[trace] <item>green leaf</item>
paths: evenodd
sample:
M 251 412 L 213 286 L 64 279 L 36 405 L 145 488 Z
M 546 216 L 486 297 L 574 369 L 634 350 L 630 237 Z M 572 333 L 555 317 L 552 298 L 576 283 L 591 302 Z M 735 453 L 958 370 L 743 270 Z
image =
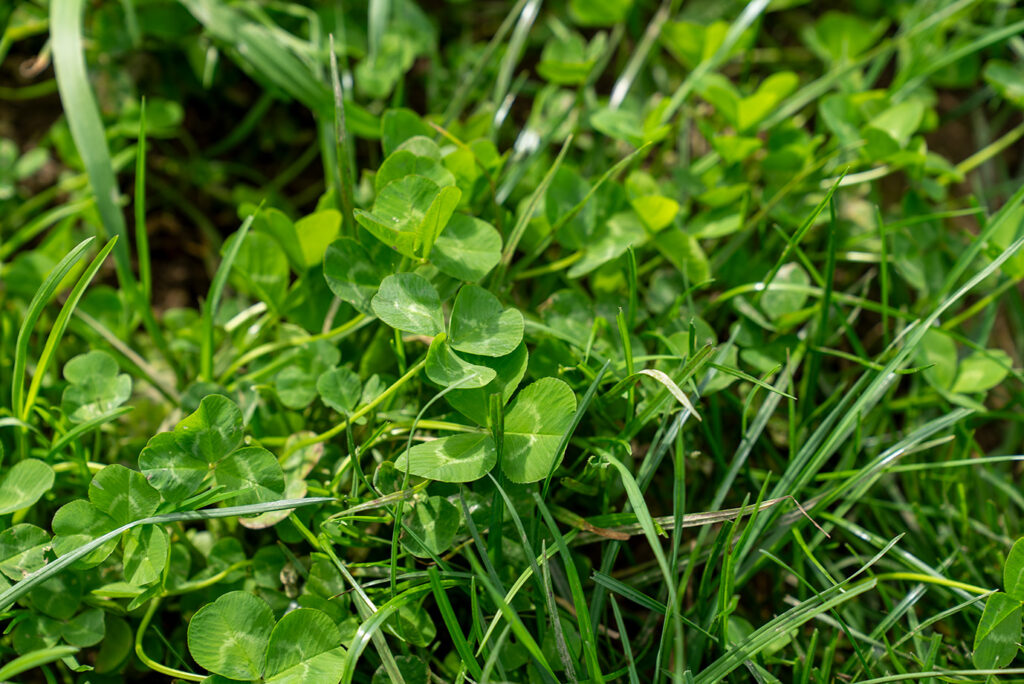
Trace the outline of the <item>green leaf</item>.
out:
M 739 133 L 752 132 L 753 128 L 775 110 L 780 103 L 799 86 L 799 79 L 794 72 L 776 72 L 767 77 L 759 86 L 755 94 L 742 98 L 737 104 L 737 114 L 736 123 Z
M 705 61 L 710 61 L 724 43 L 730 28 L 729 22 L 718 20 L 705 25 L 688 21 L 667 21 L 661 33 L 661 40 L 666 49 L 687 68 L 693 69 Z M 733 44 L 728 47 L 724 56 L 726 59 L 750 47 L 753 36 L 752 31 L 747 31 Z
M 1007 666 L 1013 659 L 1018 651 L 1022 628 L 1021 605 L 1020 601 L 1002 592 L 996 592 L 988 598 L 976 631 L 972 661 L 977 669 L 997 669 Z
M 430 677 L 426 663 L 421 659 L 412 655 L 398 655 L 394 659 L 406 684 L 429 684 Z M 375 672 L 370 684 L 391 684 L 395 680 L 383 664 Z
M 306 408 L 317 396 L 316 384 L 321 375 L 339 362 L 341 357 L 339 349 L 328 340 L 317 340 L 292 351 L 287 358 L 289 362 L 274 378 L 274 387 L 282 403 L 288 408 L 299 410 Z
M 324 276 L 329 287 L 336 296 L 350 304 L 363 314 L 372 315 L 371 301 L 383 279 L 393 272 L 395 265 L 383 249 L 372 252 L 355 240 L 348 238 L 342 238 L 332 243 L 327 249 L 324 261 Z
M 429 179 L 440 187 L 455 186 L 455 178 L 442 162 L 441 150 L 433 140 L 425 136 L 415 136 L 402 142 L 400 146 L 386 158 L 379 168 L 374 181 L 377 192 L 391 182 L 409 175 L 418 175 Z
M 440 299 L 436 290 L 427 279 L 417 273 L 397 273 L 385 278 L 371 303 L 374 312 L 383 322 L 391 327 L 404 332 L 433 337 L 444 330 L 444 321 Z
M 289 286 L 290 270 L 287 256 L 280 246 L 279 242 L 266 233 L 251 231 L 245 234 L 232 264 L 232 275 L 239 288 L 265 302 L 274 310 L 282 310 Z M 225 242 L 222 248 L 222 254 L 230 252 L 233 244 L 240 236 L 240 232 L 232 235 Z
M 267 502 L 282 498 L 285 490 L 284 474 L 280 465 L 274 455 L 262 447 L 252 446 L 238 449 L 217 464 L 214 474 L 214 479 L 218 485 L 223 485 L 228 491 L 243 492 L 234 502 L 240 505 Z
M 105 636 L 99 647 L 94 664 L 97 673 L 107 673 L 116 671 L 119 667 L 125 663 L 133 646 L 133 631 L 124 620 L 108 615 L 105 621 Z
M 359 375 L 346 367 L 340 367 L 329 370 L 320 376 L 317 382 L 317 390 L 324 404 L 344 415 L 350 414 L 356 407 L 359 401 L 362 389 Z
M 430 255 L 430 260 L 441 272 L 454 278 L 468 282 L 476 282 L 480 280 L 496 266 L 500 260 L 502 243 L 501 237 L 495 228 L 490 224 L 474 217 L 457 213 L 452 216 L 447 226 L 436 241 Z
M 308 268 L 304 257 L 295 225 L 290 218 L 277 208 L 265 208 L 255 215 L 252 231 L 271 235 L 277 242 L 280 250 L 283 251 L 295 272 L 301 274 Z
M 548 377 L 540 380 L 524 388 L 516 398 L 504 419 L 504 438 L 502 462 L 502 470 L 513 482 L 522 483 L 534 482 L 543 479 L 558 464 L 554 462 L 563 435 L 571 424 L 576 408 L 576 398 L 571 388 L 563 381 Z
M 29 614 L 13 628 L 11 642 L 16 652 L 25 653 L 41 647 L 48 648 L 56 644 L 61 638 L 60 632 L 61 622 L 53 619 L 42 614 L 33 612 Z
M 623 109 L 614 109 L 606 107 L 595 110 L 590 116 L 589 122 L 592 127 L 601 133 L 615 139 L 627 142 L 636 147 L 640 146 L 647 141 L 643 118 L 638 113 Z
M 1024 601 L 1024 538 L 1017 540 L 1011 549 L 1003 566 L 1003 584 L 1005 592 L 1015 600 Z
M 381 135 L 382 147 L 385 155 L 389 155 L 401 145 L 404 141 L 416 136 L 432 137 L 434 132 L 413 110 L 401 108 L 388 109 L 381 117 Z
M 336 684 L 344 666 L 345 650 L 339 646 L 341 636 L 333 620 L 324 612 L 309 608 L 299 608 L 284 615 L 271 632 L 266 653 L 266 673 L 264 681 L 268 684 Z
M 991 60 L 986 63 L 983 73 L 984 79 L 1005 99 L 1020 108 L 1024 108 L 1024 70 L 1019 66 L 1015 66 L 1002 60 Z
M 372 213 L 358 210 L 354 213 L 357 221 L 379 240 L 403 255 L 412 258 L 420 258 L 423 244 L 423 227 L 425 223 L 439 221 L 441 205 L 435 206 L 435 201 L 440 197 L 442 189 L 430 179 L 417 175 L 409 175 L 389 183 L 381 190 L 374 203 Z M 455 208 L 452 204 L 448 217 Z M 447 192 L 457 188 L 445 188 Z
M 209 472 L 209 465 L 206 460 L 190 453 L 179 445 L 176 432 L 164 432 L 156 435 L 149 440 L 139 456 L 139 467 L 150 483 L 169 501 L 179 501 L 193 494 L 199 487 Z
M 93 608 L 79 614 L 61 626 L 61 636 L 71 645 L 84 648 L 96 645 L 104 639 L 105 633 L 104 610 L 100 608 Z
M 496 371 L 488 367 L 471 364 L 465 361 L 454 352 L 448 342 L 446 334 L 440 333 L 433 339 L 429 348 L 426 359 L 425 372 L 428 378 L 442 387 L 446 387 L 457 384 L 462 388 L 467 389 L 484 387 L 496 377 Z
M 243 421 L 241 412 L 234 402 L 223 395 L 212 394 L 203 398 L 198 409 L 180 422 L 174 429 L 178 444 L 187 452 L 212 464 L 217 462 L 241 443 L 243 436 Z
M 304 265 L 307 270 L 323 262 L 327 248 L 338 237 L 341 226 L 341 215 L 336 209 L 325 209 L 304 217 L 295 222 L 294 226 L 298 239 Z
M 583 26 L 609 26 L 623 21 L 633 5 L 633 0 L 570 0 L 570 14 L 576 23 Z
M 924 376 L 946 391 L 952 388 L 957 371 L 957 356 L 956 345 L 950 336 L 935 329 L 931 329 L 926 332 L 916 353 L 917 363 L 923 366 L 932 365 L 924 371 Z
M 129 531 L 124 546 L 123 567 L 125 580 L 133 585 L 141 587 L 158 581 L 168 561 L 170 552 L 170 541 L 167 533 L 161 526 L 136 527 Z
M 496 377 L 484 387 L 479 389 L 459 389 L 448 392 L 445 396 L 450 405 L 468 418 L 481 425 L 487 425 L 489 420 L 489 397 L 493 394 L 501 395 L 503 405 L 511 398 L 525 374 L 528 362 L 528 355 L 525 343 L 521 343 L 511 354 L 498 358 L 462 354 L 461 358 L 474 365 L 487 367 L 496 371 Z
M 212 469 L 241 443 L 244 431 L 241 411 L 233 401 L 219 394 L 212 394 L 204 397 L 196 411 L 178 423 L 173 432 L 158 434 L 151 438 L 139 456 L 139 465 L 147 480 L 171 502 L 186 498 L 196 491 Z
M 672 199 L 658 195 L 647 195 L 632 199 L 630 204 L 648 230 L 658 232 L 670 225 L 678 213 L 680 206 L 678 202 Z
M 0 515 L 10 513 L 25 508 L 34 504 L 53 486 L 54 478 L 54 473 L 51 467 L 44 462 L 34 459 L 25 459 L 10 467 L 0 481 Z
M 98 510 L 106 514 L 118 525 L 123 525 L 129 522 L 147 517 L 154 513 L 160 502 L 160 494 L 147 480 L 143 474 L 114 463 L 105 467 L 96 474 L 90 483 L 88 495 L 91 502 Z
M 418 234 L 419 256 L 425 259 L 429 258 L 434 244 L 439 236 L 445 228 L 453 215 L 461 198 L 461 190 L 456 187 L 443 187 L 431 204 L 419 227 Z
M 595 37 L 590 46 L 586 45 L 582 36 L 575 32 L 562 35 L 555 35 L 545 43 L 537 69 L 538 74 L 550 82 L 561 85 L 575 85 L 583 83 L 598 60 L 605 47 L 605 36 L 602 32 Z
M 74 551 L 118 527 L 114 520 L 87 501 L 78 499 L 71 502 L 58 509 L 52 520 L 52 529 L 54 533 L 53 548 L 58 557 Z M 76 562 L 76 567 L 83 568 L 93 567 L 107 558 L 117 545 L 117 537 L 108 540 Z
M 65 573 L 52 577 L 33 589 L 29 595 L 29 599 L 33 609 L 49 617 L 62 621 L 71 619 L 80 608 L 82 596 L 82 586 L 80 578 L 75 573 Z
M 868 154 L 877 158 L 882 158 L 904 149 L 909 142 L 912 135 L 920 126 L 925 114 L 924 106 L 920 100 L 908 100 L 888 108 L 871 119 L 862 131 L 867 143 L 866 149 Z
M 443 482 L 470 482 L 481 478 L 493 468 L 497 460 L 497 456 L 492 436 L 485 434 L 458 434 L 415 445 L 395 461 L 395 468 L 402 472 L 406 471 L 415 476 Z
M 882 19 L 873 23 L 854 15 L 829 10 L 813 25 L 804 26 L 801 36 L 810 49 L 826 62 L 849 62 L 871 47 L 885 31 L 888 26 L 888 19 Z
M 209 671 L 232 679 L 255 680 L 262 677 L 267 658 L 266 650 L 274 625 L 273 612 L 266 602 L 250 593 L 239 591 L 232 591 L 221 596 L 215 601 L 200 608 L 189 622 L 187 633 L 188 648 L 197 664 Z
M 22 523 L 12 526 L 0 532 L 0 572 L 10 580 L 19 581 L 29 574 L 41 568 L 46 563 L 46 552 L 50 546 L 50 537 L 45 531 L 34 525 Z
M 488 291 L 476 285 L 465 285 L 460 290 L 453 305 L 451 316 L 449 342 L 454 350 L 485 356 L 500 357 L 513 352 L 523 339 L 524 323 L 522 314 L 515 308 L 504 309 L 498 299 Z
M 70 384 L 63 392 L 61 409 L 73 423 L 86 422 L 107 413 L 123 404 L 131 396 L 132 386 L 131 376 L 124 374 L 119 374 L 117 361 L 105 352 L 96 350 L 75 357 L 68 361 L 63 370 L 64 376 Z
M 983 352 L 975 352 L 963 360 L 960 364 L 956 379 L 951 390 L 955 393 L 967 393 L 984 392 L 998 385 L 1004 380 L 1013 364 L 1011 357 L 1004 351 L 1000 349 L 990 349 Z
M 388 621 L 387 629 L 401 639 L 415 646 L 425 647 L 431 644 L 436 636 L 436 628 L 430 616 L 422 605 L 404 603 L 399 608 L 396 614 Z
M 604 264 L 622 255 L 632 246 L 638 247 L 647 240 L 648 234 L 641 219 L 634 211 L 619 212 L 607 220 L 600 223 L 584 249 L 583 258 L 578 261 L 568 270 L 569 278 L 578 278 L 589 273 Z
M 438 496 L 431 496 L 415 505 L 413 509 L 406 517 L 404 522 L 409 528 L 407 536 L 403 540 L 403 545 L 412 555 L 423 558 L 440 555 L 450 547 L 454 540 L 461 521 L 459 510 L 445 498 Z
M 769 287 L 764 293 L 761 300 L 761 308 L 772 320 L 776 320 L 785 315 L 799 310 L 806 302 L 808 296 L 805 292 L 777 291 L 773 290 Z M 772 284 L 792 285 L 805 287 L 810 285 L 810 277 L 800 265 L 794 262 L 783 265 L 778 271 Z

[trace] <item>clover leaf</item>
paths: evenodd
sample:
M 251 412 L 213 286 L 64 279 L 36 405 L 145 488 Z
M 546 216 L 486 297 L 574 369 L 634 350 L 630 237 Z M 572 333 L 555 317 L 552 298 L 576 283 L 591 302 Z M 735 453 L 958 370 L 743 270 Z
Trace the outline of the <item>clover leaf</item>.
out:
M 1002 592 L 995 592 L 987 599 L 982 616 L 979 622 L 975 637 L 972 661 L 977 669 L 995 669 L 1004 667 L 1012 661 L 1018 651 L 1022 630 L 1022 602 Z
M 496 266 L 500 260 L 502 243 L 501 236 L 492 225 L 477 218 L 458 213 L 453 215 L 444 231 L 436 239 L 430 260 L 443 273 L 457 279 L 469 282 L 476 282 L 480 280 Z
M 12 526 L 0 532 L 0 573 L 12 580 L 19 581 L 45 564 L 47 551 L 50 545 L 50 537 L 45 531 L 34 525 L 22 523 Z M 0 585 L 4 581 L 0 577 Z
M 502 470 L 509 479 L 517 483 L 531 483 L 542 479 L 557 466 L 558 448 L 573 419 L 576 409 L 576 397 L 570 387 L 559 379 L 547 377 L 529 385 L 521 391 L 504 417 Z M 419 477 L 446 482 L 469 482 L 480 478 L 492 469 L 498 459 L 491 434 L 481 432 L 452 435 L 416 445 L 395 460 L 395 468 Z
M 280 310 L 284 303 L 288 289 L 290 273 L 288 257 L 275 238 L 266 233 L 250 231 L 245 237 L 236 254 L 232 267 L 233 282 L 239 285 L 241 290 L 250 293 L 276 310 Z M 227 254 L 238 235 L 234 234 L 223 245 L 222 251 Z
M 403 255 L 412 258 L 428 258 L 434 242 L 451 217 L 461 197 L 461 192 L 457 187 L 451 186 L 442 188 L 428 178 L 418 175 L 407 175 L 387 184 L 378 194 L 371 212 L 356 210 L 355 217 L 358 222 L 379 240 Z
M 189 622 L 187 637 L 189 650 L 197 663 L 214 674 L 237 680 L 258 680 L 280 684 L 334 684 L 344 663 L 345 651 L 340 645 L 341 637 L 333 620 L 321 611 L 309 608 L 299 608 L 288 613 L 275 624 L 272 610 L 265 601 L 247 592 L 233 591 L 202 607 Z
M 439 187 L 455 186 L 455 176 L 443 165 L 440 149 L 434 141 L 425 136 L 415 136 L 406 140 L 384 160 L 377 172 L 375 179 L 375 189 L 379 192 L 390 182 L 412 175 L 422 176 L 432 181 Z
M 524 388 L 515 399 L 504 420 L 504 438 L 502 468 L 511 481 L 522 483 L 534 482 L 544 478 L 556 465 L 557 450 L 564 434 L 572 423 L 573 416 L 576 410 L 576 398 L 571 388 L 564 382 L 556 378 L 546 377 Z
M 1008 374 L 1013 365 L 1011 357 L 1004 351 L 1000 349 L 990 349 L 983 352 L 975 352 L 961 361 L 952 391 L 956 393 L 965 393 L 984 392 L 1000 384 Z
M 449 548 L 453 542 L 459 527 L 461 518 L 458 508 L 443 497 L 432 496 L 416 504 L 406 518 L 407 534 L 403 541 L 403 545 L 412 555 L 423 558 L 439 555 Z
M 72 422 L 82 423 L 100 416 L 120 406 L 131 396 L 132 384 L 131 377 L 126 374 L 119 374 L 116 360 L 105 352 L 96 350 L 74 357 L 65 364 L 63 372 L 69 383 L 62 396 L 62 409 Z
M 360 378 L 354 371 L 344 367 L 329 369 L 317 379 L 317 390 L 324 404 L 342 414 L 349 414 L 354 410 L 360 399 L 362 390 Z
M 371 301 L 383 279 L 393 272 L 397 263 L 392 260 L 393 253 L 383 247 L 373 250 L 350 238 L 342 238 L 335 241 L 327 248 L 324 259 L 324 276 L 329 287 L 336 296 L 350 304 L 363 314 L 372 315 Z
M 202 607 L 189 621 L 187 638 L 189 649 L 196 662 L 202 667 L 214 673 L 234 679 L 245 680 L 255 680 L 262 676 L 266 662 L 266 646 L 274 625 L 273 611 L 265 601 L 247 592 L 235 591 L 222 595 L 215 601 Z
M 371 304 L 374 312 L 380 320 L 391 327 L 404 332 L 433 337 L 444 330 L 444 321 L 440 298 L 434 286 L 424 277 L 415 273 L 396 273 L 385 278 Z
M 515 350 L 523 339 L 524 323 L 522 314 L 515 308 L 504 309 L 498 299 L 488 291 L 476 285 L 466 285 L 459 291 L 452 308 L 449 339 L 452 348 L 459 351 L 486 356 L 497 357 L 505 356 Z
M 305 409 L 318 395 L 316 384 L 319 378 L 325 371 L 334 366 L 340 361 L 341 355 L 337 347 L 325 340 L 319 340 L 295 350 L 287 357 L 290 361 L 285 368 L 274 376 L 274 387 L 281 401 L 288 409 Z
M 118 525 L 123 525 L 129 522 L 150 516 L 154 513 L 160 502 L 160 496 L 143 474 L 118 464 L 114 464 L 105 467 L 96 474 L 90 483 L 88 493 L 90 502 L 99 510 L 105 513 Z
M 466 389 L 460 388 L 449 392 L 444 396 L 451 406 L 468 418 L 481 425 L 487 425 L 490 418 L 488 408 L 490 395 L 499 394 L 502 398 L 502 404 L 507 403 L 523 378 L 527 369 L 528 353 L 525 344 L 521 343 L 513 352 L 501 357 L 478 356 L 470 354 L 461 354 L 460 358 L 475 366 L 481 366 L 493 369 L 496 373 L 495 378 L 482 388 Z
M 130 529 L 124 544 L 123 567 L 125 579 L 128 583 L 138 586 L 144 586 L 160 580 L 164 568 L 169 560 L 170 548 L 170 540 L 166 531 L 158 525 L 148 525 Z
M 53 541 L 53 549 L 58 557 L 74 550 L 111 531 L 117 527 L 117 523 L 108 515 L 87 501 L 80 499 L 69 502 L 58 509 L 53 518 L 51 525 L 54 534 Z M 109 540 L 82 558 L 76 561 L 74 567 L 82 569 L 92 567 L 104 561 L 116 547 L 118 539 L 114 538 Z
M 36 459 L 26 459 L 11 466 L 0 480 L 0 515 L 10 513 L 30 506 L 37 502 L 53 485 L 55 475 L 51 467 L 45 463 Z
M 241 411 L 233 401 L 221 395 L 210 395 L 203 398 L 198 409 L 179 423 L 172 432 L 161 433 L 151 438 L 139 456 L 139 467 L 152 485 L 169 501 L 179 501 L 196 492 L 209 474 L 214 482 L 238 493 L 237 504 L 260 502 L 280 498 L 284 490 L 283 472 L 275 457 L 260 446 L 237 449 L 242 442 L 243 430 Z
M 444 333 L 440 333 L 434 339 L 429 347 L 426 359 L 425 372 L 428 378 L 442 387 L 457 385 L 462 388 L 480 388 L 491 382 L 496 376 L 496 371 L 485 366 L 475 365 L 464 360 L 453 351 Z
M 437 481 L 453 483 L 476 481 L 488 473 L 497 462 L 497 455 L 492 437 L 488 434 L 467 433 L 445 437 L 415 445 L 395 461 L 395 468 L 400 471 L 408 471 L 411 475 Z
M 195 411 L 178 423 L 174 431 L 178 444 L 191 456 L 200 458 L 210 464 L 217 462 L 241 443 L 243 436 L 243 420 L 241 411 L 233 401 L 219 394 L 213 394 L 204 397 Z
M 143 474 L 118 464 L 103 467 L 93 478 L 88 489 L 89 500 L 75 500 L 61 507 L 54 516 L 52 526 L 54 532 L 53 549 L 59 557 L 120 526 L 153 515 L 160 503 L 160 495 Z M 161 553 L 166 556 L 167 543 L 165 538 L 163 547 L 148 548 L 152 535 L 146 539 L 138 538 L 133 553 L 136 561 L 152 553 L 153 557 L 143 562 L 161 570 L 164 562 L 157 558 Z M 109 540 L 74 565 L 80 568 L 92 567 L 105 560 L 117 545 L 118 538 Z M 135 571 L 126 568 L 126 574 L 135 575 Z M 130 556 L 126 561 L 126 566 L 133 562 Z

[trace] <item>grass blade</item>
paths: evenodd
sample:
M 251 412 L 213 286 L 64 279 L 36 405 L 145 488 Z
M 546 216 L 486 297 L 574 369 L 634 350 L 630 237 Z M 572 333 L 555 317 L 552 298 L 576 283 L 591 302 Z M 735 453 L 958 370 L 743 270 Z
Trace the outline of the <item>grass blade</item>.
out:
M 146 218 L 146 194 L 145 190 L 146 172 L 146 151 L 147 147 L 146 132 L 146 102 L 144 96 L 141 102 L 138 141 L 136 156 L 136 166 L 134 208 L 136 248 L 138 263 L 140 284 L 142 296 L 147 304 L 151 301 L 152 289 L 152 281 L 148 233 Z
M 483 673 L 457 621 L 454 611 L 442 585 L 440 575 L 436 567 L 432 567 L 428 569 L 431 588 L 440 612 L 457 651 L 469 672 L 478 680 L 482 679 Z
M 95 99 L 91 90 L 84 58 L 82 35 L 84 0 L 53 0 L 50 4 L 50 24 L 54 66 L 59 93 L 71 133 L 88 175 L 96 199 L 97 209 L 108 236 L 121 238 L 114 255 L 119 281 L 126 290 L 134 289 L 134 279 L 130 265 L 129 244 L 125 219 L 118 204 L 119 192 L 111 161 L 106 134 Z
M 90 237 L 80 243 L 59 262 L 50 272 L 34 296 L 30 303 L 16 341 L 12 378 L 11 405 L 13 412 L 17 415 L 21 415 L 24 404 L 24 384 L 27 365 L 29 340 L 33 329 L 45 307 L 62 281 L 83 256 L 94 239 Z
M 192 511 L 184 511 L 153 516 L 133 521 L 117 528 L 87 543 L 47 564 L 15 584 L 0 594 L 0 611 L 4 611 L 39 584 L 49 579 L 80 558 L 85 556 L 108 541 L 135 527 L 154 524 L 164 524 L 211 519 L 257 515 L 268 512 L 292 509 L 336 501 L 332 496 L 300 499 L 289 499 L 257 504 Z
M 27 420 L 34 404 L 47 369 L 54 357 L 61 338 L 69 322 L 73 312 L 88 286 L 107 257 L 114 248 L 118 240 L 115 236 L 104 247 L 93 260 L 79 279 L 64 303 L 53 325 L 35 368 L 20 414 L 22 420 Z
M 212 281 L 208 295 L 202 306 L 202 340 L 200 377 L 208 381 L 214 381 L 213 366 L 214 342 L 214 321 L 231 269 L 243 242 L 255 218 L 255 213 L 248 215 L 237 233 L 234 241 L 228 250 Z

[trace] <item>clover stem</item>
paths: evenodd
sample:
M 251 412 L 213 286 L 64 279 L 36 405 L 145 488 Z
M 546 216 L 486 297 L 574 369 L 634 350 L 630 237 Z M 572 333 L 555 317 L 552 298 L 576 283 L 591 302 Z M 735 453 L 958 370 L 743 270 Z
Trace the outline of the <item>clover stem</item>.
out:
M 204 681 L 205 677 L 188 672 L 165 666 L 152 660 L 145 654 L 142 644 L 143 637 L 160 603 L 160 598 L 153 598 L 136 632 L 134 649 L 136 654 L 143 663 L 152 670 L 168 676 L 196 682 Z
M 409 370 L 378 396 L 354 412 L 347 420 L 343 420 L 332 428 L 320 434 L 297 441 L 285 448 L 279 461 L 282 461 L 297 450 L 326 441 L 336 436 L 346 429 L 347 425 L 366 415 L 379 405 L 390 398 L 405 384 L 414 377 L 424 368 L 426 362 L 425 357 L 408 369 Z

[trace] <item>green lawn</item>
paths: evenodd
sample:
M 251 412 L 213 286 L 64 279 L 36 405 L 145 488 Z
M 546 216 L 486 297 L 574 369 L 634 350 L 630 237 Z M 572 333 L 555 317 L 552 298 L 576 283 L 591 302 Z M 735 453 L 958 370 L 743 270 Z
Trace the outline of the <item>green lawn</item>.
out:
M 754 0 L 336 0 L 1 0 L 0 47 L 0 682 L 252 681 L 282 684 L 485 682 L 779 682 L 784 684 L 1024 681 L 1021 647 L 1024 600 L 1024 468 L 1024 9 L 1009 0 L 854 0 L 842 3 Z

